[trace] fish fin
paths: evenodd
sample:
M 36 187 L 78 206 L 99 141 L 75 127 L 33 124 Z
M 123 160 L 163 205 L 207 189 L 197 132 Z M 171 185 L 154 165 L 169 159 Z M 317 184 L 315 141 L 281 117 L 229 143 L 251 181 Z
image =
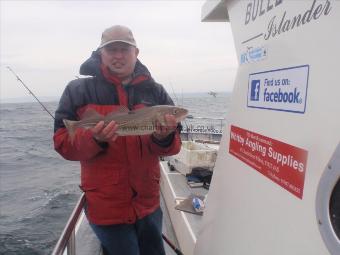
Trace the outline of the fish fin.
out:
M 78 125 L 78 121 L 70 120 L 63 119 L 63 122 L 68 132 L 69 136 L 70 137 L 72 142 L 73 142 L 73 141 L 75 134 L 76 129 Z
M 97 118 L 101 118 L 104 117 L 95 110 L 91 108 L 87 108 L 89 109 L 85 110 L 84 114 L 82 116 L 82 120 L 85 119 Z
M 121 122 L 117 125 L 120 127 L 125 127 L 126 126 L 131 122 L 127 121 L 123 121 L 125 122 Z
M 128 108 L 125 106 L 121 106 L 115 111 L 113 111 L 109 113 L 105 116 L 105 119 L 113 119 L 118 116 L 122 115 L 127 114 L 130 112 Z
M 128 113 L 130 110 L 125 106 L 120 106 L 117 111 L 114 112 L 118 113 Z

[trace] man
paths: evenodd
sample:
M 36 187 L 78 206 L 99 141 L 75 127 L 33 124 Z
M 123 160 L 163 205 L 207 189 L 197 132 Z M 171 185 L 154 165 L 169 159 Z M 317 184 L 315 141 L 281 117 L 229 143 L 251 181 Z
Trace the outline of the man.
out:
M 155 105 L 167 105 L 174 104 L 162 86 L 156 83 L 152 78 L 148 70 L 137 58 L 139 51 L 132 33 L 129 28 L 122 26 L 113 26 L 103 32 L 100 46 L 80 68 L 80 74 L 93 76 L 70 81 L 62 96 L 56 113 L 54 141 L 55 148 L 65 159 L 80 161 L 81 167 L 81 189 L 85 192 L 86 200 L 86 214 L 91 226 L 108 254 L 121 255 L 156 255 L 165 254 L 161 235 L 162 221 L 162 214 L 159 202 L 160 197 L 159 182 L 160 177 L 159 162 L 159 156 L 175 154 L 179 152 L 181 143 L 176 121 L 170 114 L 165 117 L 166 126 L 162 126 L 152 135 L 116 137 L 117 124 L 113 121 L 105 126 L 101 121 L 91 130 L 78 129 L 72 142 L 63 123 L 62 119 L 78 120 L 82 118 L 87 109 L 91 108 L 102 114 L 116 111 L 122 106 L 127 106 L 130 110 Z

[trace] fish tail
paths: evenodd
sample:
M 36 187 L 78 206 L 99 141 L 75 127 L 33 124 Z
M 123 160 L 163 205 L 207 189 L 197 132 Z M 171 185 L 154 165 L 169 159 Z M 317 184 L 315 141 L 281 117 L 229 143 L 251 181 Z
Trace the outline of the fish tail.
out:
M 63 122 L 68 132 L 69 136 L 71 139 L 71 141 L 73 141 L 75 134 L 76 129 L 77 127 L 78 121 L 75 121 L 63 119 Z

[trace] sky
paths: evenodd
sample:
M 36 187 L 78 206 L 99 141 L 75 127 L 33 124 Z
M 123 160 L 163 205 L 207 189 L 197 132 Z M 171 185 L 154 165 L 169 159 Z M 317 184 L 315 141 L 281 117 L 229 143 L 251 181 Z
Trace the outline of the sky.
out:
M 228 92 L 232 90 L 237 67 L 237 61 L 230 24 L 226 22 L 201 22 L 201 9 L 205 1 L 192 0 L 188 1 L 165 1 L 161 0 L 147 1 L 46 1 L 8 1 L 0 0 L 0 66 L 1 86 L 0 95 L 1 99 L 26 97 L 28 93 L 5 66 L 10 66 L 33 92 L 39 97 L 60 97 L 67 83 L 79 76 L 79 67 L 99 45 L 101 36 L 104 29 L 117 24 L 126 25 L 132 30 L 140 51 L 139 58 L 143 64 L 147 66 L 155 80 L 163 85 L 169 93 L 207 92 L 211 90 Z

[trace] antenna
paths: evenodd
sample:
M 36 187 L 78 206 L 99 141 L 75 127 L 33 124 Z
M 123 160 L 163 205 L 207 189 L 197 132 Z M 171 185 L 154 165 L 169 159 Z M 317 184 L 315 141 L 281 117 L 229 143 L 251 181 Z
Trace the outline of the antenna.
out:
M 177 105 L 180 103 L 176 94 L 172 85 L 172 83 L 173 82 L 169 81 L 173 94 L 174 98 L 175 97 Z
M 13 74 L 17 79 L 25 88 L 36 100 L 50 116 L 54 119 L 55 119 L 53 115 L 51 113 L 45 106 L 35 95 L 25 84 L 15 72 L 8 66 L 7 67 Z

